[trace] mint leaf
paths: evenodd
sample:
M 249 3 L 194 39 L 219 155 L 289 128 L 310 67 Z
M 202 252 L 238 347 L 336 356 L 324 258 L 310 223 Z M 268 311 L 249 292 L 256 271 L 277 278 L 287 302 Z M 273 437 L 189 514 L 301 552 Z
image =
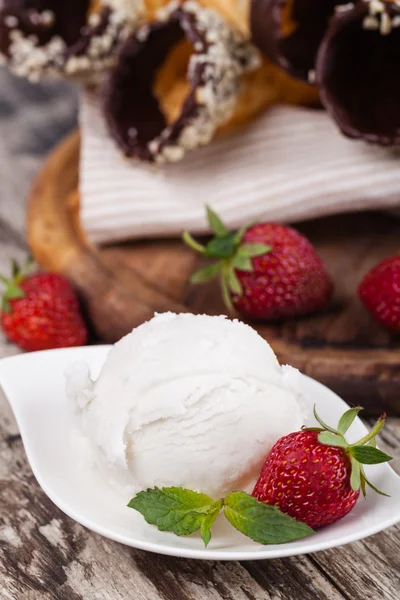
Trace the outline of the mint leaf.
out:
M 343 435 L 347 432 L 350 427 L 358 414 L 362 409 L 362 407 L 354 407 L 345 412 L 342 416 L 339 421 L 338 428 L 338 432 Z
M 210 506 L 207 514 L 203 516 L 200 531 L 201 536 L 206 547 L 207 547 L 211 539 L 211 530 L 212 526 L 219 514 L 221 510 L 223 505 L 223 501 L 221 500 L 215 502 Z
M 240 246 L 240 248 L 238 252 L 240 256 L 252 258 L 263 255 L 272 251 L 272 247 L 268 245 L 260 243 L 256 243 L 246 242 Z
M 243 492 L 232 492 L 226 497 L 224 503 L 224 513 L 228 521 L 239 531 L 259 543 L 264 544 L 279 544 L 301 539 L 314 533 L 312 529 L 303 523 L 297 521 L 281 512 L 277 507 L 267 505 L 258 501 L 253 497 Z
M 207 216 L 210 227 L 214 234 L 219 238 L 226 236 L 229 232 L 229 231 L 224 224 L 218 215 L 207 205 Z
M 378 464 L 392 460 L 392 457 L 386 454 L 380 450 L 371 446 L 353 446 L 349 448 L 352 458 L 353 458 L 362 464 Z
M 222 265 L 221 261 L 206 266 L 199 269 L 193 273 L 190 279 L 191 283 L 197 284 L 199 283 L 203 283 L 208 281 L 217 275 L 221 269 Z
M 179 536 L 184 536 L 200 530 L 205 516 L 208 516 L 210 509 L 213 515 L 216 508 L 215 504 L 209 496 L 188 490 L 175 487 L 161 488 L 155 488 L 139 493 L 129 502 L 128 507 L 132 508 L 140 512 L 149 524 L 157 526 L 160 531 L 169 531 L 174 533 Z
M 318 441 L 323 444 L 330 446 L 333 446 L 345 448 L 348 446 L 345 439 L 340 435 L 327 431 L 322 431 L 318 436 Z
M 205 256 L 212 258 L 229 258 L 233 256 L 237 245 L 235 239 L 235 234 L 230 233 L 222 237 L 217 237 L 208 242 L 205 251 Z

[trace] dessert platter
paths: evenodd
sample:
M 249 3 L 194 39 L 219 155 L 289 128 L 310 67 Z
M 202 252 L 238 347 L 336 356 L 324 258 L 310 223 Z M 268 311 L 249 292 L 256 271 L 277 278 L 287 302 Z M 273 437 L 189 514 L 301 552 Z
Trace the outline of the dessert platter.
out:
M 1 326 L 8 339 L 30 353 L 0 361 L 0 382 L 14 411 L 34 475 L 53 502 L 76 521 L 109 538 L 137 548 L 177 556 L 221 560 L 266 559 L 318 551 L 367 537 L 400 521 L 400 479 L 388 465 L 393 458 L 378 448 L 387 413 L 400 414 L 398 387 L 400 376 L 400 258 L 397 254 L 400 225 L 395 213 L 399 206 L 400 84 L 396 74 L 400 55 L 400 3 L 396 0 L 201 0 L 88 0 L 71 4 L 58 0 L 5 0 L 0 10 L 0 57 L 14 73 L 34 81 L 66 78 L 80 85 L 80 128 L 55 149 L 36 178 L 28 204 L 27 239 L 40 271 L 13 265 L 10 278 L 2 276 Z M 369 431 L 360 419 L 357 402 L 378 418 Z
M 181 557 L 222 560 L 255 560 L 302 554 L 339 546 L 373 534 L 400 520 L 400 479 L 386 463 L 362 466 L 372 485 L 391 497 L 383 496 L 368 487 L 365 498 L 350 489 L 348 459 L 341 465 L 343 448 L 322 445 L 306 446 L 300 458 L 298 436 L 316 436 L 314 431 L 298 431 L 280 439 L 296 436 L 296 451 L 288 444 L 278 462 L 284 480 L 275 482 L 276 493 L 281 489 L 288 502 L 295 493 L 295 504 L 306 512 L 296 518 L 307 518 L 314 528 L 293 531 L 293 522 L 273 522 L 281 513 L 258 517 L 253 532 L 231 523 L 233 507 L 227 504 L 239 489 L 251 493 L 266 456 L 278 437 L 298 430 L 303 423 L 310 427 L 319 426 L 313 415 L 313 404 L 323 420 L 335 425 L 348 408 L 347 404 L 324 386 L 290 368 L 281 369 L 269 345 L 248 326 L 219 317 L 169 314 L 164 314 L 143 325 L 115 345 L 65 349 L 26 354 L 0 361 L 0 382 L 12 406 L 33 472 L 45 492 L 62 511 L 88 528 L 111 539 L 140 549 Z M 225 518 L 219 505 L 212 515 L 211 540 L 202 538 L 197 525 L 187 521 L 205 510 L 204 503 L 177 514 L 168 505 L 168 512 L 174 524 L 186 516 L 182 530 L 176 530 L 170 522 L 158 524 L 146 512 L 147 524 L 140 513 L 148 490 L 194 490 L 215 501 L 225 497 Z M 346 437 L 353 444 L 368 432 L 354 410 L 350 412 Z M 254 491 L 260 499 L 265 483 L 261 476 Z M 163 498 L 157 497 L 156 514 L 163 511 Z M 262 504 L 246 493 L 243 499 L 256 502 L 250 511 Z M 308 486 L 309 475 L 318 488 Z M 382 453 L 375 461 L 390 459 Z

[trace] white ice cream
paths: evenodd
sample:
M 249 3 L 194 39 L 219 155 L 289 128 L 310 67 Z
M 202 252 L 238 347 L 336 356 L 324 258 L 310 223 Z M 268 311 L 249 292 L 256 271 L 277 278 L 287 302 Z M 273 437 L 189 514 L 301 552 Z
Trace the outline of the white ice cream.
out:
M 87 367 L 75 364 L 68 376 L 68 394 L 74 398 L 81 428 L 94 450 L 96 461 L 111 483 L 133 493 L 150 487 L 175 485 L 205 492 L 216 498 L 234 489 L 245 489 L 256 480 L 265 457 L 278 438 L 301 427 L 303 421 L 299 401 L 299 394 L 293 384 L 296 379 L 296 370 L 280 366 L 272 349 L 252 328 L 240 322 L 218 317 L 166 313 L 155 317 L 119 341 L 110 352 L 98 380 L 91 382 Z

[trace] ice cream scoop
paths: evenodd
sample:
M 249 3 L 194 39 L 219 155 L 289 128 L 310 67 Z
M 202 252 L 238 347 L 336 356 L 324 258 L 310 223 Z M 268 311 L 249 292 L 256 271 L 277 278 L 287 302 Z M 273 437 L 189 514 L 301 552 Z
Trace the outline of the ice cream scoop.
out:
M 94 453 L 95 460 L 109 482 L 128 494 L 156 486 L 179 486 L 207 493 L 216 497 L 236 489 L 247 489 L 255 482 L 265 457 L 278 438 L 302 426 L 301 396 L 297 388 L 297 371 L 288 367 L 281 367 L 271 347 L 254 329 L 240 322 L 218 317 L 165 313 L 150 320 L 119 341 L 110 352 L 97 380 L 93 382 L 85 365 L 74 365 L 69 371 L 67 379 L 68 394 L 73 399 L 80 427 Z

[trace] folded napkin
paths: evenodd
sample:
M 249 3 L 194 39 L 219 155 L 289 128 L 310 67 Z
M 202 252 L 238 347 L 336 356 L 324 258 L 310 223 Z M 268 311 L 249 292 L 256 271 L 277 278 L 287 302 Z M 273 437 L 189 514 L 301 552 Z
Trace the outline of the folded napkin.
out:
M 400 154 L 394 151 L 348 140 L 340 134 L 323 111 L 284 106 L 274 107 L 257 120 L 239 131 L 214 140 L 211 144 L 186 156 L 181 162 L 162 167 L 153 167 L 130 162 L 122 156 L 107 132 L 96 98 L 88 93 L 82 97 L 80 119 L 82 137 L 80 174 L 81 220 L 89 239 L 97 244 L 136 238 L 179 235 L 186 228 L 195 233 L 207 233 L 204 205 L 210 204 L 232 229 L 258 219 L 292 222 L 335 213 L 366 209 L 394 207 L 400 205 Z

